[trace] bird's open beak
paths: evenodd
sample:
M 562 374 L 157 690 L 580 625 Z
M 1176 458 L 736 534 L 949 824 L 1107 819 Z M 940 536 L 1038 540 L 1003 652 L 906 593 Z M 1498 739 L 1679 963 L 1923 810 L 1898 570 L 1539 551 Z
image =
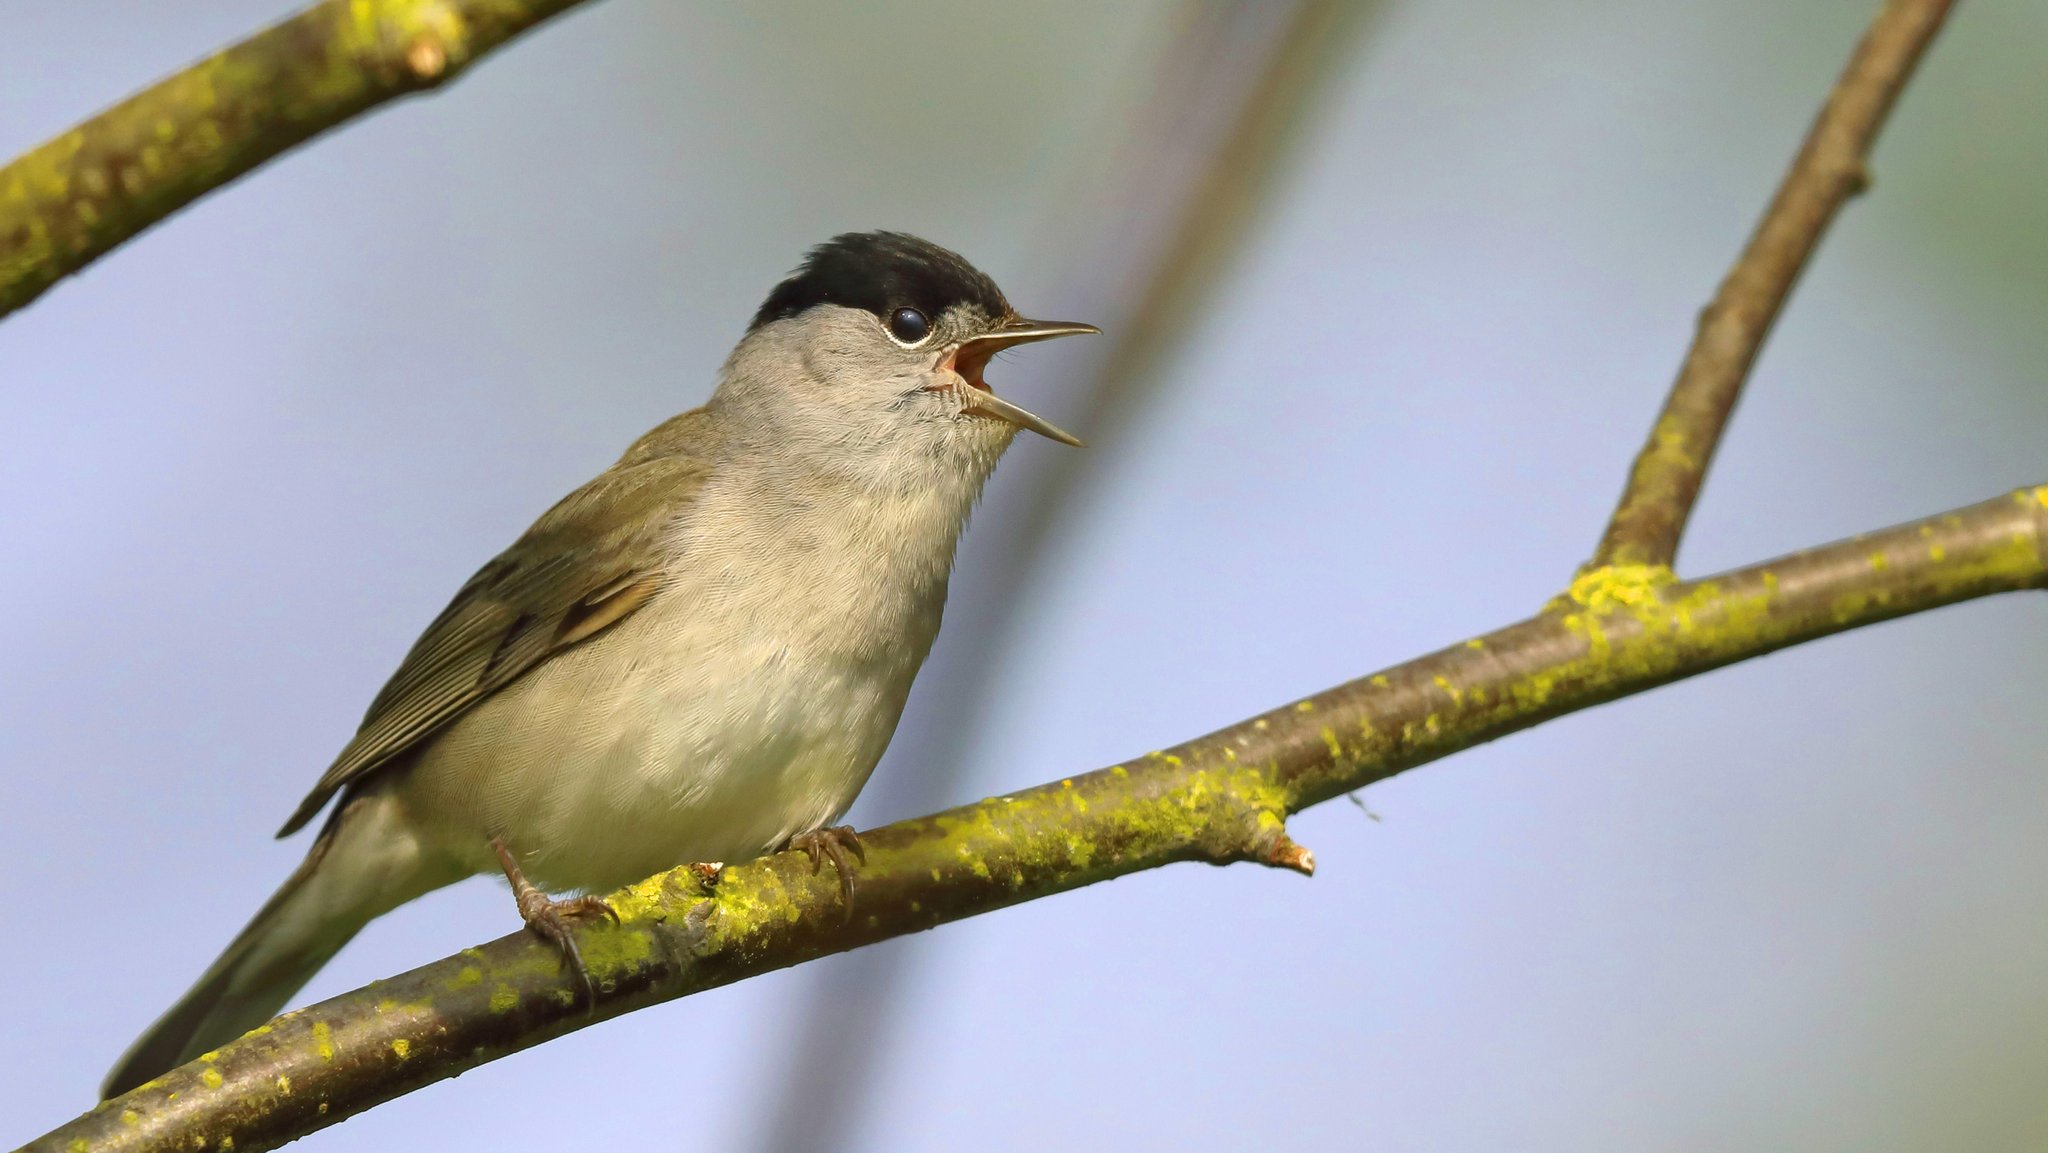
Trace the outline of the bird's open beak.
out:
M 982 378 L 983 370 L 996 353 L 1013 346 L 1070 335 L 1099 333 L 1099 329 L 1089 324 L 1073 322 L 1049 322 L 1014 319 L 994 331 L 962 342 L 951 355 L 949 367 L 960 375 L 970 387 L 963 401 L 963 412 L 1003 420 L 1068 445 L 1081 446 L 1080 440 L 1049 422 L 993 393 Z

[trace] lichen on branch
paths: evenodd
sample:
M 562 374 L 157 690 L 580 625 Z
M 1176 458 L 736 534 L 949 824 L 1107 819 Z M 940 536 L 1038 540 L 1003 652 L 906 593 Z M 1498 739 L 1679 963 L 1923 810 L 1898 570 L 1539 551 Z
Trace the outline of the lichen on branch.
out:
M 550 948 L 521 932 L 285 1016 L 30 1143 L 29 1150 L 268 1149 L 428 1083 L 608 1017 L 865 944 L 1172 862 L 1251 862 L 1311 873 L 1314 858 L 1286 835 L 1287 815 L 1412 767 L 1580 709 L 1826 635 L 1976 597 L 2048 585 L 2048 486 L 1703 580 L 1680 580 L 1671 568 L 1676 545 L 1741 384 L 1790 287 L 1835 211 L 1863 185 L 1867 149 L 1951 0 L 1889 0 L 1839 83 L 1749 247 L 1702 318 L 1698 337 L 1593 562 L 1535 616 L 1182 744 L 1097 771 L 871 832 L 851 917 L 835 880 L 788 853 L 734 866 L 711 882 L 686 866 L 611 895 L 622 923 L 592 926 L 580 940 L 598 995 L 587 1005 Z M 0 315 L 200 194 L 385 98 L 443 81 L 479 54 L 577 0 L 329 0 L 146 91 L 0 170 Z
M 1697 581 L 1679 581 L 1657 565 L 1588 570 L 1535 616 L 1179 745 L 1079 776 L 868 832 L 853 917 L 845 916 L 838 882 L 793 852 L 728 867 L 711 884 L 685 866 L 611 895 L 622 923 L 589 927 L 579 941 L 599 996 L 588 1006 L 550 947 L 521 932 L 287 1015 L 34 1141 L 28 1150 L 268 1149 L 390 1098 L 602 1019 L 848 949 L 1176 861 L 1249 862 L 1306 872 L 1313 862 L 1285 833 L 1287 815 L 1404 770 L 1564 714 L 1829 634 L 1993 593 L 2048 587 L 2048 484 L 1906 525 Z
M 1868 186 L 1868 155 L 1896 100 L 1953 6 L 1953 0 L 1887 0 L 1840 76 L 1749 241 L 1699 317 L 1696 334 L 1649 438 L 1635 459 L 1623 494 L 1589 566 L 1673 564 L 1682 534 L 1745 381 L 1794 284 L 1841 207 Z
M 0 317 L 22 307 L 56 283 L 183 206 L 276 155 L 390 99 L 447 82 L 486 52 L 582 0 L 327 0 L 158 82 L 0 168 Z

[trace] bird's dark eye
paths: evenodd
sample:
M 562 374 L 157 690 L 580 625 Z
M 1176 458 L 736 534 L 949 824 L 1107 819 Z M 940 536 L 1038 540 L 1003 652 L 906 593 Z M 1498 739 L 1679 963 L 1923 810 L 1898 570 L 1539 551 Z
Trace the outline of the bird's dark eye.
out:
M 889 321 L 889 329 L 896 339 L 907 344 L 915 344 L 924 339 L 930 330 L 930 324 L 924 313 L 914 308 L 905 307 L 895 311 Z

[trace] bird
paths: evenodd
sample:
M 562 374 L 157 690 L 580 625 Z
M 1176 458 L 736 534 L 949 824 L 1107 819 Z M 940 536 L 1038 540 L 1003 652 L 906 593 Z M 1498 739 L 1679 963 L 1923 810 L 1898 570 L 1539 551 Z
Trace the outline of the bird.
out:
M 277 834 L 285 838 L 328 812 L 303 861 L 194 985 L 120 1059 L 101 1088 L 108 1100 L 267 1022 L 369 921 L 424 894 L 476 874 L 503 873 L 527 927 L 555 944 L 586 984 L 571 925 L 610 913 L 599 894 L 684 863 L 732 861 L 789 848 L 832 861 L 850 909 L 858 836 L 836 822 L 855 800 L 886 748 L 939 628 L 958 542 L 988 477 L 1021 429 L 1073 446 L 1078 439 L 990 390 L 983 370 L 999 350 L 1099 329 L 1019 317 L 994 281 L 953 251 L 903 232 L 843 233 L 811 249 L 756 310 L 706 402 L 649 430 L 606 470 L 565 497 L 466 582 L 413 645 L 345 747 Z

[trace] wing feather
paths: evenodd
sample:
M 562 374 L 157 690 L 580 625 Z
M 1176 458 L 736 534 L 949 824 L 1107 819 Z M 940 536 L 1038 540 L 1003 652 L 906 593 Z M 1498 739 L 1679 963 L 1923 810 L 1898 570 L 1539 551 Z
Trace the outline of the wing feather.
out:
M 670 422 L 634 446 L 619 463 L 551 508 L 510 548 L 479 570 L 431 623 L 371 705 L 361 727 L 277 835 L 287 836 L 307 823 L 333 795 L 391 763 L 481 701 L 565 649 L 601 633 L 649 601 L 660 588 L 661 552 L 669 524 L 698 495 L 709 468 L 700 449 L 704 415 L 698 410 Z

